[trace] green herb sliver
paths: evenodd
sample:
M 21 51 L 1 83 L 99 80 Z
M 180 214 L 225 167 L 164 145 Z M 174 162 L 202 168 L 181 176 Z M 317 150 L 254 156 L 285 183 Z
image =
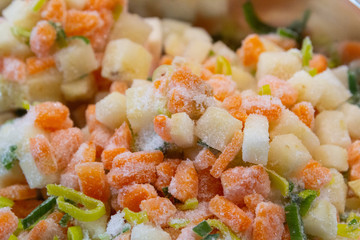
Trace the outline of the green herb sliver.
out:
M 202 237 L 206 237 L 210 232 L 211 234 L 212 229 L 211 227 L 205 219 L 204 221 L 203 221 L 197 225 L 192 229 L 194 233 L 195 232 L 198 235 Z
M 293 202 L 286 206 L 285 207 L 286 221 L 288 225 L 289 229 L 290 235 L 291 240 L 306 240 L 307 238 L 304 232 L 303 224 L 301 218 L 298 205 L 297 204 Z
M 248 1 L 244 4 L 243 5 L 243 12 L 246 20 L 249 25 L 255 32 L 264 34 L 266 33 L 275 32 L 276 30 L 276 28 L 265 23 L 261 21 L 255 12 L 255 10 L 253 4 L 250 2 L 252 1 Z
M 16 145 L 12 145 L 10 146 L 9 146 L 8 150 L 3 153 L 0 157 L 0 161 L 3 166 L 8 170 L 10 170 L 14 165 L 17 158 L 16 152 L 17 148 L 17 146 Z
M 21 221 L 22 225 L 25 230 L 32 226 L 34 224 L 45 215 L 49 212 L 53 210 L 56 204 L 56 200 L 57 198 L 53 196 L 50 196 L 49 198 L 42 203 L 30 213 L 27 217 L 22 220 Z

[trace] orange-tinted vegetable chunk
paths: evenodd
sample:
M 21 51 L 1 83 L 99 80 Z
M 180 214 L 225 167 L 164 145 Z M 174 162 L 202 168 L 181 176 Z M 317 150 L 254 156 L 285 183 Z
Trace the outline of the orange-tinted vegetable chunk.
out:
M 58 167 L 57 168 L 57 163 L 54 156 L 53 155 L 53 150 L 47 138 L 43 135 L 38 134 L 34 138 L 30 138 L 30 151 L 33 158 L 37 167 L 41 173 L 48 175 L 53 174 L 57 171 Z
M 54 45 L 56 38 L 56 31 L 54 27 L 50 25 L 48 21 L 42 20 L 44 21 L 39 21 L 36 26 L 32 29 L 30 39 L 30 46 L 31 50 L 35 53 L 37 57 L 44 57 L 49 55 L 51 47 Z
M 48 57 L 39 58 L 35 57 L 30 57 L 26 59 L 26 65 L 28 74 L 30 75 L 38 73 L 47 69 L 55 66 L 55 61 L 53 57 L 52 56 L 48 56 Z
M 26 64 L 21 60 L 17 58 L 13 57 L 4 57 L 2 60 L 2 67 L 0 65 L 0 69 L 2 68 L 2 69 L 1 73 L 4 78 L 8 80 L 17 82 L 21 83 L 25 80 L 26 76 Z M 0 62 L 1 64 L 1 60 L 0 58 Z
M 218 178 L 214 178 L 210 173 L 209 169 L 204 169 L 206 170 L 202 170 L 198 171 L 199 185 L 198 195 L 197 197 L 199 201 L 210 201 L 214 196 L 219 195 L 223 195 L 223 190 L 221 182 L 222 181 Z
M 310 161 L 300 173 L 300 179 L 304 182 L 305 186 L 306 189 L 310 189 L 317 190 L 324 186 L 331 181 L 332 177 L 330 170 L 330 169 L 327 168 L 322 166 L 321 165 L 320 163 L 315 161 Z
M 21 200 L 32 199 L 37 197 L 37 190 L 35 189 L 30 189 L 30 187 L 26 184 L 17 184 L 13 185 L 3 188 L 0 189 L 0 196 L 13 200 Z
M 242 47 L 237 51 L 237 53 L 242 60 L 243 64 L 246 66 L 253 66 L 257 64 L 260 54 L 265 51 L 265 47 L 257 34 L 251 34 L 244 39 L 242 43 Z
M 315 54 L 311 60 L 310 60 L 309 64 L 310 68 L 312 68 L 316 69 L 317 73 L 320 73 L 326 70 L 328 66 L 328 62 L 326 57 L 324 55 L 320 54 Z
M 50 131 L 59 130 L 57 129 L 62 129 L 69 116 L 69 110 L 66 106 L 59 102 L 44 102 L 35 106 L 34 109 L 36 115 L 35 124 L 44 129 Z
M 45 7 L 42 11 L 41 13 L 41 17 L 46 20 L 58 23 L 64 23 L 66 18 L 66 5 L 65 0 L 49 0 Z
M 154 185 L 157 189 L 158 191 L 162 191 L 163 188 L 169 186 L 172 178 L 175 175 L 177 167 L 180 164 L 181 160 L 175 159 L 171 159 L 173 160 L 168 160 L 161 163 L 156 166 L 157 179 Z
M 120 190 L 118 196 L 117 201 L 121 208 L 128 208 L 132 211 L 138 212 L 141 210 L 140 207 L 140 203 L 144 200 L 157 197 L 158 195 L 154 187 L 150 184 L 134 184 L 132 185 L 126 186 Z
M 356 140 L 349 146 L 347 150 L 348 152 L 348 162 L 350 166 L 352 166 L 360 162 L 360 140 Z
M 263 96 L 247 96 L 243 98 L 242 107 L 246 112 L 246 114 L 259 114 L 264 116 L 268 118 L 269 122 L 275 120 L 279 118 L 282 112 L 284 106 L 282 105 L 281 101 L 277 98 L 266 95 L 261 95 Z
M 158 150 L 153 150 L 155 151 L 145 151 L 130 153 L 132 152 L 125 152 L 119 155 L 114 158 L 112 167 L 119 167 L 127 163 L 153 163 L 157 165 L 162 162 L 163 162 L 164 156 L 162 152 Z
M 296 104 L 291 108 L 291 111 L 295 113 L 303 123 L 305 123 L 309 128 L 313 128 L 314 124 L 315 113 L 315 109 L 314 108 L 310 102 L 300 102 Z
M 154 127 L 155 132 L 165 141 L 168 142 L 172 142 L 172 139 L 170 133 L 170 129 L 169 120 L 170 120 L 167 116 L 163 115 L 159 115 L 155 117 L 153 121 Z
M 197 171 L 206 169 L 210 167 L 214 164 L 216 160 L 216 156 L 207 148 L 205 148 L 199 152 L 194 161 L 194 165 Z
M 129 151 L 125 148 L 115 148 L 107 150 L 106 149 L 102 152 L 101 156 L 101 160 L 104 164 L 104 168 L 108 170 L 110 170 L 112 167 L 113 161 L 116 156 L 123 153 Z
M 64 28 L 67 35 L 70 36 L 90 36 L 97 28 L 101 28 L 104 24 L 102 19 L 97 11 L 83 11 L 72 9 L 67 11 L 65 26 Z
M 150 221 L 151 221 L 157 225 L 162 226 L 166 226 L 169 219 L 169 218 L 173 216 L 176 212 L 176 208 L 168 198 L 158 197 L 154 198 L 152 198 L 147 200 L 143 200 L 140 205 L 141 210 L 146 211 L 148 215 Z
M 11 212 L 10 208 L 6 207 L 0 209 L 0 239 L 5 240 L 7 240 L 13 232 L 17 229 L 18 223 L 18 219 L 15 215 L 15 214 Z

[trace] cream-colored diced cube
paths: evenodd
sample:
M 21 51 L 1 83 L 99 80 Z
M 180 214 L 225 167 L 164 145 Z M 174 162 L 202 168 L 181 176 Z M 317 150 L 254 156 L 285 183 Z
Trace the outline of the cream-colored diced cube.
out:
M 152 30 L 151 26 L 141 17 L 135 14 L 125 13 L 125 12 L 121 14 L 119 18 L 114 25 L 112 30 L 110 34 L 110 40 L 114 40 L 124 38 L 128 39 L 133 42 L 140 44 L 144 44 L 148 38 Z
M 332 181 L 321 189 L 319 198 L 324 198 L 326 199 L 334 205 L 339 213 L 344 213 L 348 188 L 341 173 L 334 169 L 330 169 L 332 176 Z
M 293 76 L 297 71 L 301 70 L 302 66 L 301 59 L 296 55 L 289 52 L 265 52 L 260 55 L 259 60 L 257 64 L 257 69 L 256 78 L 259 79 L 267 75 L 272 75 L 284 80 L 287 80 Z
M 152 66 L 150 72 L 154 72 L 152 71 L 158 66 L 162 51 L 162 47 L 163 43 L 162 35 L 161 20 L 158 18 L 153 17 L 155 18 L 145 18 L 146 23 L 150 25 L 152 29 L 152 30 L 147 40 L 145 45 L 147 50 L 151 53 L 153 57 L 152 60 Z
M 90 99 L 92 98 L 96 90 L 95 80 L 93 75 L 91 74 L 90 74 L 76 81 L 61 84 L 61 91 L 66 101 L 80 101 Z
M 324 85 L 324 89 L 320 98 L 316 106 L 320 111 L 325 110 L 331 110 L 336 108 L 347 100 L 351 95 L 351 94 L 336 77 L 331 71 L 332 70 L 328 69 L 327 70 L 321 73 L 316 75 L 313 79 L 313 80 L 321 83 Z
M 194 143 L 195 140 L 194 131 L 195 128 L 193 120 L 185 113 L 184 112 L 182 113 L 177 113 L 172 115 L 171 118 L 170 124 L 171 128 L 170 133 L 171 137 L 175 144 L 183 148 L 191 147 Z
M 324 111 L 316 116 L 315 121 L 315 132 L 319 139 L 321 144 L 331 144 L 340 146 L 346 148 L 351 144 L 351 138 L 350 138 L 346 122 L 345 117 L 343 113 L 339 111 Z
M 63 97 L 62 98 L 62 93 L 60 88 L 63 78 L 61 73 L 55 68 L 53 68 L 28 76 L 26 81 L 26 85 L 28 89 L 29 99 L 31 102 L 38 101 L 62 101 Z
M 347 125 L 350 136 L 355 139 L 359 139 L 360 137 L 360 108 L 356 105 L 351 104 L 347 103 L 344 103 L 339 109 L 344 115 L 345 116 L 345 120 Z
M 242 91 L 244 90 L 251 89 L 257 89 L 257 84 L 256 80 L 250 73 L 239 67 L 235 66 L 231 66 L 232 72 L 232 80 L 237 84 L 237 88 Z
M 131 235 L 131 240 L 171 240 L 171 236 L 166 232 L 161 229 L 161 228 L 146 224 L 138 224 L 133 227 Z
M 24 58 L 32 54 L 31 53 L 29 46 L 24 43 L 23 43 L 16 38 L 11 31 L 11 26 L 9 22 L 3 19 L 0 23 L 0 55 L 2 56 L 7 55 L 11 55 L 16 56 L 20 58 Z
M 182 55 L 187 58 L 191 59 L 194 61 L 201 63 L 206 59 L 211 48 L 211 42 L 196 39 L 193 40 L 188 42 L 187 46 L 186 46 Z
M 186 22 L 168 18 L 164 18 L 165 19 L 162 19 L 163 38 L 165 40 L 171 34 L 175 33 L 179 35 L 182 35 L 186 29 L 190 28 L 190 24 Z
M 89 234 L 90 239 L 99 239 L 100 236 L 105 232 L 106 232 L 106 228 L 109 216 L 109 215 L 107 212 L 106 214 L 102 216 L 102 217 L 95 221 L 87 222 L 76 221 L 77 225 L 78 225 L 85 231 Z
M 184 41 L 183 36 L 176 33 L 172 33 L 168 35 L 164 41 L 164 49 L 166 54 L 173 56 L 179 56 L 183 53 L 186 46 L 185 39 Z
M 244 162 L 248 162 L 256 164 L 261 164 L 266 165 L 268 160 L 269 144 L 269 135 L 268 128 L 269 130 L 269 125 L 268 121 L 266 117 L 261 115 L 251 114 L 246 120 L 244 129 L 244 133 L 242 149 L 242 158 Z
M 346 149 L 343 148 L 336 145 L 332 145 L 328 144 L 326 145 L 322 145 L 317 148 L 316 149 L 314 154 L 313 155 L 314 159 L 319 162 L 324 166 L 328 168 L 334 168 L 342 172 L 347 171 L 349 167 L 348 162 L 348 155 Z
M 15 0 L 5 9 L 3 10 L 2 14 L 9 22 L 18 27 L 24 28 L 28 30 L 31 30 L 36 24 L 40 19 L 40 11 L 33 11 L 33 5 L 34 1 L 29 1 Z
M 305 167 L 307 163 L 311 160 L 312 156 L 308 151 L 299 138 L 292 134 L 286 134 L 284 135 L 278 135 L 271 141 L 267 166 L 271 169 L 275 171 L 279 174 L 285 177 L 295 176 L 294 175 Z
M 85 8 L 87 1 L 88 0 L 65 0 L 66 4 L 67 7 L 71 9 L 83 10 Z
M 11 81 L 5 80 L 0 74 L 0 112 L 4 112 L 18 108 L 22 108 L 22 103 L 24 99 L 28 99 L 28 96 L 26 86 L 23 85 L 13 81 Z
M 348 70 L 349 70 L 348 66 L 344 65 L 337 67 L 333 69 L 331 69 L 332 72 L 343 85 L 347 90 L 348 88 Z
M 55 55 L 55 59 L 58 70 L 63 73 L 64 81 L 65 82 L 75 81 L 86 74 L 90 73 L 98 67 L 98 63 L 95 57 L 94 51 L 90 44 L 86 43 L 80 39 L 72 40 L 68 46 L 58 51 Z
M 311 129 L 304 124 L 294 113 L 288 110 L 283 110 L 281 115 L 277 122 L 271 127 L 270 136 L 271 139 L 278 135 L 288 134 L 291 133 L 298 137 L 306 147 L 310 153 L 313 153 L 320 144 L 318 137 L 313 133 Z
M 117 39 L 109 42 L 106 48 L 102 65 L 102 76 L 109 79 L 114 81 L 121 80 L 126 81 L 131 83 L 134 78 L 146 79 L 148 75 L 150 69 L 152 58 L 151 54 L 142 46 L 127 39 Z
M 351 189 L 355 194 L 356 196 L 360 197 L 360 179 L 356 179 L 358 180 L 349 181 L 348 184 Z
M 96 103 L 96 119 L 107 126 L 108 127 L 112 129 L 115 129 L 121 126 L 122 124 L 126 119 L 126 99 L 125 95 L 122 94 L 117 92 L 113 92 L 107 96 L 103 99 Z
M 225 110 L 221 108 L 215 107 L 209 107 L 197 122 L 195 129 L 195 135 L 198 137 L 209 146 L 218 150 L 223 151 L 225 147 L 231 140 L 235 132 L 242 129 L 242 122 L 233 117 Z
M 298 95 L 297 102 L 306 101 L 310 102 L 314 107 L 318 102 L 324 90 L 324 85 L 320 82 L 314 80 L 310 75 L 310 74 L 303 70 L 300 71 L 295 73 L 288 81 L 298 92 Z
M 331 240 L 335 239 L 337 234 L 337 215 L 336 208 L 328 201 L 324 199 L 316 200 L 311 208 L 307 214 L 302 218 L 303 220 L 305 233 L 324 239 Z
M 237 60 L 237 56 L 235 52 L 229 48 L 226 44 L 221 41 L 217 41 L 217 42 L 213 44 L 212 49 L 216 56 L 223 56 L 229 60 L 231 62 L 233 62 Z M 204 0 L 206 1 L 208 0 Z M 208 3 L 207 5 L 209 5 Z

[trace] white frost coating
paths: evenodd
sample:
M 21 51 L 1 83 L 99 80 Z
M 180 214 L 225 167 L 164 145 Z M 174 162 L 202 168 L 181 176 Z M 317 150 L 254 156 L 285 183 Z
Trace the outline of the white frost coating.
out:
M 243 161 L 257 164 L 261 164 L 266 165 L 268 160 L 269 144 L 269 135 L 268 128 L 269 130 L 269 125 L 268 121 L 266 117 L 261 115 L 252 114 L 248 116 L 245 124 L 244 133 L 244 137 L 242 149 L 242 153 Z
M 131 236 L 131 240 L 171 240 L 171 238 L 169 234 L 158 227 L 154 227 L 150 225 L 141 224 L 133 227 Z
M 126 223 L 125 224 L 124 215 L 126 214 L 119 212 L 115 213 L 117 214 L 112 215 L 110 220 L 107 225 L 106 232 L 107 233 L 113 237 L 117 236 L 118 234 L 122 233 Z
M 151 127 L 141 129 L 138 133 L 138 134 L 135 141 L 136 146 L 135 146 L 137 150 L 142 151 L 148 151 L 157 149 L 163 146 L 164 144 L 164 142 L 160 136 L 156 134 L 156 133 L 153 128 L 153 126 L 149 126 Z

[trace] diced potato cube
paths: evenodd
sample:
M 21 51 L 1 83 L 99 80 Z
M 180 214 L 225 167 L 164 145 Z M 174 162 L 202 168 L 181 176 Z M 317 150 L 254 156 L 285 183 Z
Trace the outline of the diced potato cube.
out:
M 318 137 L 313 133 L 311 129 L 304 124 L 294 113 L 288 110 L 283 110 L 281 115 L 277 122 L 271 127 L 270 136 L 271 139 L 278 135 L 287 134 L 291 133 L 298 137 L 306 147 L 310 153 L 313 153 L 320 144 Z
M 173 19 L 173 18 L 166 18 L 162 19 L 163 38 L 165 40 L 171 34 L 175 33 L 179 35 L 182 35 L 186 29 L 190 27 L 190 24 L 186 22 Z
M 11 30 L 11 26 L 9 22 L 4 20 L 3 19 L 0 23 L 0 33 L 1 31 L 0 40 L 0 54 L 1 56 L 8 55 L 13 55 L 22 58 L 24 58 L 32 54 L 31 53 L 29 46 L 24 43 L 20 41 L 12 34 Z
M 349 186 L 355 194 L 359 197 L 360 197 L 360 179 L 352 181 L 350 181 L 348 183 Z
M 235 132 L 242 129 L 242 122 L 233 117 L 225 110 L 221 108 L 215 107 L 209 107 L 197 122 L 195 129 L 195 135 L 198 137 L 209 146 L 218 150 L 223 151 L 225 147 L 231 140 Z
M 96 90 L 95 80 L 93 75 L 91 74 L 90 74 L 78 80 L 73 82 L 63 83 L 61 86 L 61 90 L 66 101 L 80 101 L 90 99 L 92 98 Z
M 109 214 L 106 214 L 102 216 L 102 217 L 95 221 L 87 222 L 76 221 L 77 223 L 77 225 L 81 226 L 81 228 L 89 234 L 90 239 L 99 239 L 100 236 L 105 232 L 106 232 L 106 228 L 109 216 Z
M 1 74 L 0 77 L 0 112 L 4 112 L 9 110 L 13 110 L 17 108 L 21 108 L 23 100 L 27 99 L 28 97 L 27 90 L 26 92 L 26 87 L 22 84 L 17 83 L 12 81 L 8 81 L 2 78 Z
M 98 102 L 96 104 L 96 119 L 107 126 L 108 127 L 112 129 L 115 129 L 121 126 L 122 124 L 126 119 L 126 99 L 125 95 L 122 94 L 117 92 L 113 92 Z
M 324 199 L 320 199 L 313 203 L 313 207 L 309 211 L 303 218 L 304 227 L 305 233 L 314 236 L 319 237 L 323 239 L 332 240 L 336 238 L 337 232 L 337 221 L 336 208 L 328 201 Z
M 182 36 L 176 33 L 170 33 L 164 41 L 164 49 L 166 54 L 173 56 L 181 56 L 186 46 L 185 41 Z
M 334 205 L 339 213 L 344 213 L 345 209 L 346 199 L 348 188 L 341 173 L 334 169 L 330 169 L 333 178 L 331 182 L 327 185 L 322 188 L 320 192 L 320 198 L 325 198 Z
M 270 146 L 268 162 L 267 166 L 271 169 L 275 171 L 279 174 L 285 177 L 295 176 L 294 175 L 305 167 L 307 163 L 311 160 L 312 156 L 308 151 L 299 138 L 292 134 L 286 134 L 284 135 L 278 135 L 271 141 Z
M 188 42 L 188 44 L 185 49 L 183 54 L 182 55 L 187 58 L 191 59 L 197 62 L 202 63 L 206 58 L 211 48 L 211 42 L 195 39 L 193 40 Z
M 322 145 L 317 148 L 316 148 L 315 152 L 313 156 L 315 160 L 319 162 L 324 166 L 328 168 L 334 168 L 342 172 L 347 171 L 349 167 L 348 162 L 348 157 L 346 149 L 343 148 L 335 145 L 331 145 L 330 144 L 326 145 Z
M 347 100 L 351 95 L 351 94 L 336 77 L 331 71 L 331 70 L 327 69 L 327 70 L 321 73 L 316 75 L 312 80 L 317 81 L 324 84 L 324 90 L 316 106 L 320 111 L 325 110 L 331 110 L 336 108 L 341 104 Z
M 64 82 L 74 81 L 96 69 L 98 66 L 97 60 L 96 60 L 94 51 L 90 44 L 86 44 L 83 40 L 77 39 L 76 40 L 72 40 L 68 46 L 58 51 L 55 55 L 56 64 L 59 71 L 63 73 Z
M 266 165 L 268 160 L 269 144 L 269 135 L 268 128 L 269 130 L 269 125 L 268 121 L 266 117 L 261 115 L 251 114 L 246 120 L 244 130 L 244 135 L 242 149 L 242 158 L 244 162 L 248 162 L 256 164 L 261 164 Z
M 181 113 L 177 113 L 172 115 L 170 124 L 171 128 L 170 134 L 172 139 L 176 145 L 177 145 L 184 148 L 191 147 L 194 143 L 195 139 L 194 134 L 194 129 L 195 129 L 193 120 L 185 113 L 183 112 Z
M 110 40 L 114 40 L 124 38 L 128 39 L 133 42 L 140 44 L 144 44 L 148 38 L 152 30 L 151 26 L 141 17 L 135 14 L 132 14 L 123 12 L 120 16 L 119 18 L 114 25 L 112 30 L 110 34 Z
M 145 18 L 146 23 L 150 25 L 152 29 L 152 30 L 149 36 L 145 45 L 147 49 L 152 55 L 153 57 L 152 62 L 151 73 L 158 66 L 162 51 L 162 43 L 163 45 L 162 33 L 161 22 L 159 18 Z
M 297 101 L 299 102 L 303 101 L 307 101 L 309 102 L 314 106 L 317 104 L 324 90 L 324 85 L 320 82 L 314 80 L 310 75 L 310 74 L 303 70 L 301 70 L 293 75 L 288 81 L 298 92 L 298 97 Z
M 110 41 L 106 48 L 102 65 L 102 76 L 109 79 L 114 81 L 121 80 L 126 81 L 131 83 L 134 78 L 146 79 L 148 75 L 151 64 L 152 58 L 151 54 L 142 46 L 127 39 L 120 39 L 116 40 Z
M 359 139 L 360 137 L 360 108 L 356 105 L 351 104 L 347 103 L 345 103 L 340 107 L 339 111 L 343 112 L 350 136 L 351 137 L 355 139 Z
M 256 80 L 250 73 L 239 67 L 233 65 L 232 67 L 231 65 L 232 73 L 232 80 L 237 84 L 237 88 L 240 90 L 255 89 L 253 90 L 257 89 L 257 84 Z
M 340 66 L 331 70 L 332 72 L 336 77 L 343 85 L 347 90 L 348 88 L 348 66 L 344 65 Z
M 30 1 L 14 0 L 7 8 L 3 10 L 2 14 L 5 18 L 6 19 L 14 25 L 18 27 L 24 28 L 30 30 L 33 28 L 40 19 L 40 11 L 33 11 L 33 2 L 35 1 Z
M 67 7 L 71 9 L 83 10 L 85 8 L 87 1 L 88 0 L 65 0 L 66 4 Z
M 301 59 L 296 55 L 289 52 L 265 52 L 260 55 L 259 60 L 257 64 L 257 69 L 256 78 L 259 79 L 267 75 L 272 75 L 284 80 L 291 78 L 297 71 L 301 70 L 302 66 Z
M 171 240 L 171 236 L 166 232 L 161 229 L 161 228 L 146 224 L 138 224 L 133 227 L 131 235 L 131 240 Z
M 319 139 L 321 144 L 331 144 L 340 146 L 345 148 L 351 144 L 351 141 L 348 130 L 344 114 L 339 111 L 324 111 L 316 116 L 315 121 L 315 132 Z
M 217 41 L 217 42 L 213 44 L 212 49 L 216 56 L 223 56 L 232 62 L 236 61 L 237 60 L 237 56 L 235 52 L 229 48 L 226 44 L 221 41 Z M 212 4 L 208 4 L 206 5 L 210 5 Z M 207 0 L 204 1 L 207 2 Z
M 62 93 L 60 88 L 63 78 L 61 73 L 55 68 L 52 68 L 47 70 L 28 76 L 26 83 L 28 89 L 29 99 L 31 102 L 38 101 L 62 101 Z
M 134 79 L 132 83 L 131 88 L 136 87 L 146 87 L 151 88 L 152 82 L 148 81 L 149 80 L 138 79 Z

